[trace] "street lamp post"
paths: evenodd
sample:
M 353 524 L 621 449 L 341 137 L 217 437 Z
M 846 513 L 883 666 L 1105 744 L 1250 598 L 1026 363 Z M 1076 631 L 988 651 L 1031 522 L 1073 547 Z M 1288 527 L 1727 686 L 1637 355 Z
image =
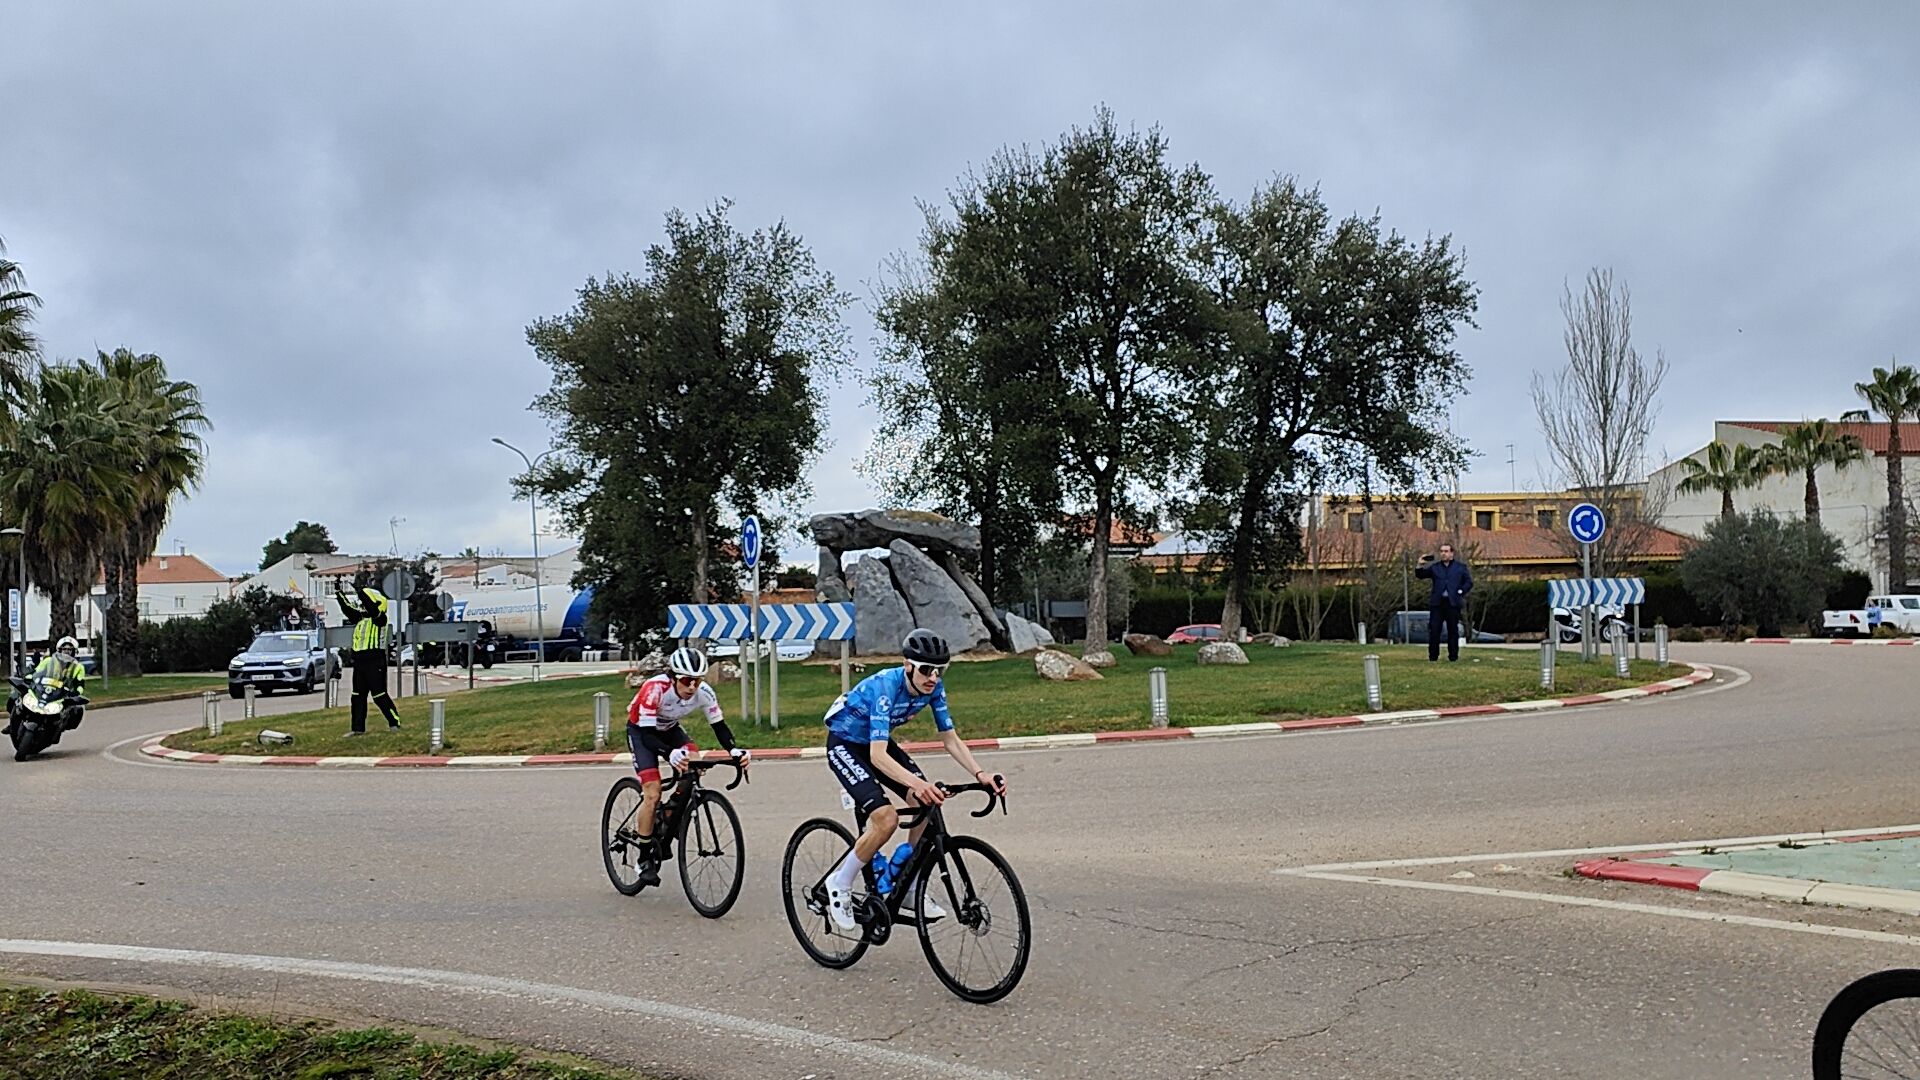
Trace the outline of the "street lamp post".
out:
M 533 681 L 541 680 L 541 668 L 544 658 L 544 608 L 541 591 L 543 574 L 538 545 L 537 494 L 531 483 L 537 464 L 553 451 L 547 450 L 531 460 L 522 450 L 495 436 L 492 441 L 516 453 L 526 463 L 529 480 L 529 494 L 532 529 L 533 556 L 535 563 L 536 612 L 535 623 L 537 652 L 534 664 Z
M 19 656 L 17 672 L 24 676 L 27 658 L 26 643 L 28 592 L 26 574 L 25 531 L 19 527 L 0 530 L 0 536 L 16 537 L 19 545 L 19 575 L 17 581 L 20 597 L 18 638 L 19 642 Z

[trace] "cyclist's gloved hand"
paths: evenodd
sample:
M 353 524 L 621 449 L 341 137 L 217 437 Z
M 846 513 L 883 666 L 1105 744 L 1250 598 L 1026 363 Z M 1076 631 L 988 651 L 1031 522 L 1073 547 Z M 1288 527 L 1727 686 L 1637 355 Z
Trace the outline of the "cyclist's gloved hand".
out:
M 729 751 L 731 758 L 743 765 L 749 764 L 751 760 L 750 752 L 746 748 L 736 747 Z
M 685 747 L 676 747 L 669 753 L 669 762 L 676 770 L 682 768 L 692 755 Z

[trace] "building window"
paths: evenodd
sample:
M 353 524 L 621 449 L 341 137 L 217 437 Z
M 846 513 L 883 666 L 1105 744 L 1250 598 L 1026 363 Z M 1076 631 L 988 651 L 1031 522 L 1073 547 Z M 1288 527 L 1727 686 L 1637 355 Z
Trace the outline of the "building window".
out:
M 1420 516 L 1420 525 L 1423 530 L 1433 532 L 1439 529 L 1439 512 L 1435 510 L 1422 510 Z
M 1475 528 L 1492 531 L 1496 526 L 1496 511 L 1490 510 L 1475 510 Z
M 1346 526 L 1348 531 L 1357 533 L 1364 532 L 1366 528 L 1365 521 L 1365 512 L 1348 512 L 1346 516 Z
M 1536 526 L 1543 529 L 1551 529 L 1555 527 L 1557 512 L 1555 508 L 1541 508 L 1536 510 Z
M 174 606 L 176 610 L 181 610 L 185 608 L 185 596 L 177 596 L 173 598 L 175 602 Z

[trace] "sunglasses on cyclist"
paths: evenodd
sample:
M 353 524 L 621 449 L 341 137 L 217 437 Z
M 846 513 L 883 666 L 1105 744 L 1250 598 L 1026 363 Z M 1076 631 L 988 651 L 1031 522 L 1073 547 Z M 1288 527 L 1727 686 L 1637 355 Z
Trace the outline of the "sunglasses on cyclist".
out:
M 675 675 L 673 679 L 674 684 L 678 686 L 694 687 L 699 685 L 702 681 L 702 676 L 681 676 Z
M 942 676 L 948 665 L 943 664 L 937 665 L 932 664 L 910 663 L 909 668 L 925 679 L 936 679 Z

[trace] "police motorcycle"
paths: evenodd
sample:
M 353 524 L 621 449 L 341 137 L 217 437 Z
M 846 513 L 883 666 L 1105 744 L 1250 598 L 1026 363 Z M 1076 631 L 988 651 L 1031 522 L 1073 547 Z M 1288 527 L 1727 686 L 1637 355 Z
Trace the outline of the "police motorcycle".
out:
M 63 672 L 58 664 L 42 664 L 28 678 L 14 677 L 10 679 L 13 690 L 8 702 L 8 725 L 6 729 L 11 739 L 15 761 L 24 761 L 58 743 L 65 732 L 76 728 L 81 721 L 88 699 L 62 684 Z

